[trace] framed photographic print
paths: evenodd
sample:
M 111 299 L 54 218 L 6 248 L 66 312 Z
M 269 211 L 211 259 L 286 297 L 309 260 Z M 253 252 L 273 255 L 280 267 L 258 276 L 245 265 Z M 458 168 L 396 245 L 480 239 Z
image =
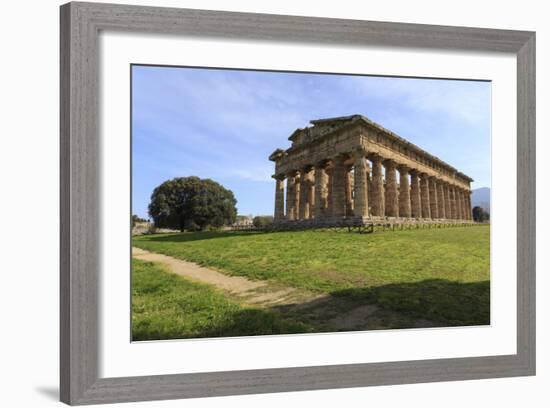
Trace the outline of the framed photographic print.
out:
M 61 7 L 61 399 L 69 405 L 213 396 L 531 375 L 535 374 L 535 33 L 528 32 L 88 3 L 70 3 Z

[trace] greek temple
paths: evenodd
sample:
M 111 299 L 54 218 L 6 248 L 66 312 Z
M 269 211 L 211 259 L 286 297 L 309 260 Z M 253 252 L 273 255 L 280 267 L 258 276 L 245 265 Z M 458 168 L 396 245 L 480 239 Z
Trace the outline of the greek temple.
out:
M 292 143 L 289 149 L 276 149 L 268 158 L 275 163 L 274 178 L 276 182 L 274 220 L 275 224 L 286 225 L 292 224 L 329 226 L 347 222 L 365 224 L 380 221 L 395 223 L 472 223 L 470 178 L 445 162 L 362 115 L 312 120 L 309 126 L 294 131 L 288 138 Z

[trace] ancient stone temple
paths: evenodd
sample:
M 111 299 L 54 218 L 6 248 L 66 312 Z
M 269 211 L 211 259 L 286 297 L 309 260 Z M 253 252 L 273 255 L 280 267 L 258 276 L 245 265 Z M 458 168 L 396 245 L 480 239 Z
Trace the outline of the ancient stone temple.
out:
M 287 150 L 277 149 L 268 158 L 275 163 L 275 222 L 328 225 L 348 221 L 367 224 L 374 221 L 429 223 L 439 222 L 466 223 L 472 222 L 470 178 L 445 162 L 361 115 L 311 120 L 311 126 L 296 130 L 288 139 L 293 143 Z

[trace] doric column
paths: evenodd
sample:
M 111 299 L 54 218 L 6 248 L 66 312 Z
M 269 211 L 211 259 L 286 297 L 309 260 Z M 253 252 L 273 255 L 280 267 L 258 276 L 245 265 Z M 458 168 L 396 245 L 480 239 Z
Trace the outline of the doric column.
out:
M 438 192 L 438 188 L 436 180 L 437 179 L 433 176 L 429 178 L 429 190 L 430 204 L 430 208 L 431 218 L 434 219 L 438 219 L 440 218 L 439 213 Z
M 371 207 L 372 203 L 373 190 L 372 175 L 372 168 L 368 165 L 368 170 L 366 175 L 367 183 L 367 188 L 369 200 L 369 215 L 372 215 Z
M 472 191 L 468 190 L 466 195 L 467 207 L 467 218 L 468 220 L 472 220 L 473 218 L 471 200 L 471 192 Z
M 286 220 L 295 220 L 296 218 L 296 185 L 296 172 L 292 172 L 287 175 L 286 198 Z
M 467 196 L 467 192 L 466 190 L 462 190 L 462 200 L 463 204 L 462 205 L 463 215 L 463 219 L 466 220 L 468 219 L 468 215 Z
M 285 190 L 284 189 L 284 176 L 280 175 L 276 175 L 272 177 L 274 177 L 276 182 L 275 195 L 274 217 L 274 221 L 279 221 L 284 219 L 284 194 Z
M 462 190 L 461 187 L 458 191 L 458 197 L 460 201 L 460 205 L 459 209 L 460 217 L 458 217 L 462 220 L 465 220 L 466 218 L 466 203 L 464 199 L 465 195 L 464 194 L 464 190 Z
M 399 213 L 398 200 L 398 194 L 396 174 L 396 163 L 391 160 L 384 160 L 385 170 L 386 183 L 385 192 L 385 215 L 389 217 L 397 217 Z
M 449 219 L 453 219 L 452 214 L 451 207 L 452 209 L 451 201 L 450 186 L 446 183 L 444 184 L 445 202 L 445 210 L 446 218 Z
M 469 205 L 469 191 L 467 190 L 465 190 L 464 195 L 464 203 L 465 219 L 468 220 L 469 220 L 470 215 L 471 211 Z
M 323 161 L 315 166 L 315 179 L 314 218 L 318 219 L 322 217 L 326 214 L 328 194 L 328 175 L 326 171 L 326 162 Z
M 345 165 L 345 196 L 346 197 L 345 204 L 345 216 L 347 217 L 353 215 L 353 189 L 354 181 L 353 176 L 351 172 L 352 166 Z
M 462 205 L 461 192 L 460 188 L 459 188 L 455 186 L 454 189 L 455 193 L 456 211 L 456 218 L 458 219 L 462 219 Z
M 310 209 L 312 209 L 310 206 L 310 199 L 312 182 L 311 181 L 311 165 L 301 170 L 300 181 L 300 194 L 299 215 L 299 219 L 310 219 Z
M 464 219 L 467 220 L 469 219 L 468 197 L 468 192 L 467 190 L 463 190 L 463 209 Z
M 300 191 L 301 183 L 301 176 L 300 172 L 297 172 L 297 176 L 295 178 L 294 199 L 294 219 L 296 220 L 300 219 L 300 205 L 301 189 Z
M 420 186 L 419 175 L 417 170 L 411 170 L 411 193 L 410 191 L 411 199 L 411 216 L 414 218 L 421 218 L 422 215 L 421 210 L 421 197 Z
M 332 180 L 332 190 L 331 195 L 332 211 L 332 215 L 337 218 L 345 217 L 345 211 L 346 197 L 345 193 L 346 173 L 346 169 L 344 163 L 344 157 L 338 156 L 333 159 Z
M 372 194 L 370 197 L 371 215 L 376 216 L 382 217 L 385 215 L 384 190 L 384 185 L 382 167 L 382 157 L 377 155 L 372 157 Z
M 468 189 L 466 192 L 466 202 L 467 216 L 467 220 L 472 220 L 472 216 L 471 197 L 471 191 Z
M 429 180 L 427 174 L 423 173 L 420 180 L 421 198 L 421 210 L 422 218 L 427 219 L 431 218 L 430 198 L 429 193 Z
M 409 169 L 405 166 L 399 166 L 398 168 L 400 175 L 399 198 L 399 216 L 402 217 L 407 218 L 411 217 L 411 201 L 410 197 L 409 174 Z
M 308 188 L 307 201 L 309 209 L 308 219 L 309 219 L 313 218 L 314 214 L 315 206 L 315 174 L 313 168 L 312 169 L 308 175 Z
M 457 209 L 456 190 L 454 186 L 450 186 L 450 193 L 451 213 L 451 217 L 452 219 L 456 219 L 458 218 Z
M 332 173 L 333 169 L 329 164 L 326 169 L 327 179 L 327 208 L 325 212 L 326 217 L 327 216 L 331 216 L 332 214 L 332 182 L 333 178 Z
M 463 220 L 463 213 L 464 209 L 463 202 L 462 191 L 459 187 L 455 187 L 455 193 L 457 205 L 457 219 L 461 220 L 462 218 Z
M 444 184 L 441 180 L 437 180 L 436 182 L 438 201 L 438 214 L 440 219 L 445 219 L 446 217 L 446 205 L 445 201 Z
M 462 188 L 461 191 L 461 219 L 466 220 L 467 214 L 466 195 L 465 191 Z
M 354 216 L 367 217 L 369 216 L 369 202 L 367 180 L 367 175 L 369 168 L 367 160 L 363 151 L 359 151 L 355 153 L 354 160 L 354 191 L 355 195 L 354 200 Z

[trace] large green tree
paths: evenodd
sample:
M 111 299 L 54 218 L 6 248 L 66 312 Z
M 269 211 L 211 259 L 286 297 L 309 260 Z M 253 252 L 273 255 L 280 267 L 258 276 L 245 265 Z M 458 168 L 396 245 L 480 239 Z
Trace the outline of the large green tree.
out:
M 232 192 L 213 180 L 192 176 L 176 178 L 166 181 L 154 189 L 148 209 L 156 227 L 177 229 L 181 231 L 188 230 L 202 230 L 209 226 L 216 227 L 234 223 L 237 214 L 236 205 L 236 200 Z
M 490 214 L 481 207 L 479 206 L 475 206 L 472 211 L 474 221 L 479 222 L 484 222 L 489 221 L 490 217 Z

